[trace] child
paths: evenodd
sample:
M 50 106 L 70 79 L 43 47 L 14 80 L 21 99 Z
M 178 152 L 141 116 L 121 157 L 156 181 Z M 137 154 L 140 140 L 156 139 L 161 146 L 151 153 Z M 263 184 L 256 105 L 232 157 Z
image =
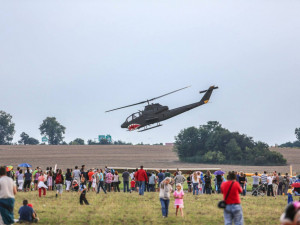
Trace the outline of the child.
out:
M 183 207 L 184 209 L 183 201 L 184 193 L 182 189 L 182 185 L 179 183 L 176 184 L 176 189 L 178 190 L 174 191 L 174 195 L 173 193 L 175 200 L 176 215 L 176 217 L 178 213 L 178 209 L 180 209 L 181 215 L 183 218 Z
M 136 183 L 134 179 L 132 179 L 131 182 L 131 189 L 130 193 L 133 191 L 135 191 L 135 183 Z
M 292 187 L 290 185 L 289 188 L 287 192 L 288 196 L 288 204 L 289 204 L 293 202 L 293 198 L 292 193 L 293 195 L 292 191 Z
M 83 205 L 83 201 L 86 205 L 90 205 L 89 204 L 86 198 L 86 194 L 87 188 L 85 184 L 85 178 L 83 177 L 81 178 L 80 191 L 80 204 Z
M 94 174 L 92 176 L 92 189 L 93 187 L 92 191 L 95 192 L 96 192 L 96 184 L 97 186 L 96 180 L 96 176 L 98 175 Z

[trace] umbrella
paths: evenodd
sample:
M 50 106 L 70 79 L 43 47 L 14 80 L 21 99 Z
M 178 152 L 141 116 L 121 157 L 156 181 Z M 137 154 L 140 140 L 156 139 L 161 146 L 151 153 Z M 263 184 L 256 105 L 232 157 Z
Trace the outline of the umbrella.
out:
M 293 182 L 292 187 L 299 188 L 300 188 L 300 183 L 294 183 Z
M 13 166 L 7 166 L 6 169 L 7 172 L 12 170 L 13 168 Z
M 20 167 L 31 167 L 29 168 L 33 167 L 29 164 L 27 163 L 23 163 L 18 165 Z
M 218 170 L 219 171 L 215 171 L 214 174 L 215 175 L 222 175 L 226 173 L 224 171 Z

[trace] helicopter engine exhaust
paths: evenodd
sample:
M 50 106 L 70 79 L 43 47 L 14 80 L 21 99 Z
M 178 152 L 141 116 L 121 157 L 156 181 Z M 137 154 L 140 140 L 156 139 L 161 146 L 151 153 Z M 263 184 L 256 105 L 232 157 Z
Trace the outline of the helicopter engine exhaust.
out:
M 128 131 L 132 131 L 135 130 L 141 126 L 140 124 L 132 124 L 128 126 Z

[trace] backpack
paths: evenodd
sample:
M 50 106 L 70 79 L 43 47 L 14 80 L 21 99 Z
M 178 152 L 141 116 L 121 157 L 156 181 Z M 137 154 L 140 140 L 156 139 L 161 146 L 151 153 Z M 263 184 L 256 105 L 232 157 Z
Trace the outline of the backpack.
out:
M 61 176 L 63 175 L 59 174 L 56 176 L 55 183 L 57 184 L 61 184 L 62 182 L 62 177 Z

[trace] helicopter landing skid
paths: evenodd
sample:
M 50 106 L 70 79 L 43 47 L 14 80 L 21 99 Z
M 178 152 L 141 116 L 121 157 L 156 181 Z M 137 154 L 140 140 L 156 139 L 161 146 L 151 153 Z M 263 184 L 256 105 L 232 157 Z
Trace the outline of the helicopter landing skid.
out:
M 159 124 L 153 127 L 146 128 L 142 130 L 141 130 L 137 132 L 142 132 L 155 128 L 162 126 L 163 125 Z

